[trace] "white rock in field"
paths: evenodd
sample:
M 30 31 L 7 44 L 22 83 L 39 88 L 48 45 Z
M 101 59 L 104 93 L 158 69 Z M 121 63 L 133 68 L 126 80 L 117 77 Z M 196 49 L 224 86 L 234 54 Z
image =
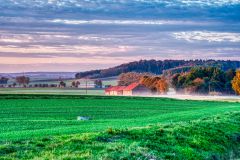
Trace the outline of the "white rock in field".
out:
M 88 117 L 78 116 L 77 119 L 79 121 L 83 121 L 90 120 L 90 117 Z

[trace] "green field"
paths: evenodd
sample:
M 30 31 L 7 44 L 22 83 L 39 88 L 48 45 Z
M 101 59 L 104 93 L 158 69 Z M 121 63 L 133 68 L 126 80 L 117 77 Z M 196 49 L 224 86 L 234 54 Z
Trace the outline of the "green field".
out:
M 145 126 L 150 124 L 176 122 L 192 120 L 229 111 L 240 111 L 240 103 L 217 102 L 195 101 L 185 101 L 169 99 L 132 97 L 111 97 L 89 96 L 71 96 L 31 95 L 22 96 L 12 95 L 8 96 L 1 96 L 0 103 L 1 110 L 0 121 L 1 128 L 0 133 L 0 139 L 11 139 L 28 138 L 31 136 L 38 136 L 51 135 L 100 131 L 110 127 L 116 128 L 137 127 Z M 77 116 L 84 116 L 89 117 L 93 120 L 87 121 L 77 121 Z
M 87 93 L 85 89 L 66 88 L 0 88 L 0 94 L 47 94 L 54 95 L 52 94 L 63 95 L 104 95 L 104 89 L 87 89 Z
M 222 127 L 223 131 L 228 135 L 240 135 L 239 119 L 240 103 L 205 101 L 176 100 L 172 99 L 160 98 L 126 97 L 118 97 L 63 95 L 0 95 L 0 138 L 2 146 L 0 148 L 0 154 L 6 158 L 21 158 L 26 159 L 39 157 L 43 157 L 48 155 L 54 159 L 61 159 L 65 157 L 67 159 L 74 159 L 74 157 L 90 159 L 97 159 L 105 156 L 111 159 L 118 159 L 125 156 L 129 160 L 130 149 L 126 146 L 132 146 L 136 153 L 135 157 L 141 157 L 143 152 L 151 152 L 143 149 L 152 149 L 151 156 L 166 157 L 168 155 L 161 153 L 157 153 L 158 149 L 145 146 L 142 144 L 141 135 L 146 141 L 146 145 L 152 144 L 155 139 L 147 139 L 145 132 L 149 134 L 149 138 L 159 128 L 170 126 L 169 133 L 165 135 L 165 139 L 164 143 L 169 143 L 169 156 L 176 150 L 189 148 L 184 151 L 188 154 L 197 152 L 189 146 L 180 146 L 188 144 L 188 142 L 183 142 L 187 144 L 175 144 L 180 148 L 171 148 L 173 135 L 172 131 L 179 131 L 180 136 L 187 136 L 191 137 L 196 135 L 195 139 L 196 143 L 206 143 L 207 139 L 211 139 L 207 132 L 212 131 L 219 129 L 218 125 Z M 226 149 L 214 151 L 204 152 L 197 156 L 208 156 L 218 151 L 221 157 L 220 153 L 227 153 L 231 147 L 232 140 L 226 141 L 222 132 L 224 143 Z M 77 116 L 91 117 L 91 120 L 83 121 L 77 121 Z M 188 132 L 196 126 L 192 124 L 200 125 L 192 135 Z M 115 144 L 120 147 L 110 151 L 108 156 L 108 147 L 114 147 Z M 119 142 L 112 142 L 111 138 L 119 138 Z M 134 145 L 140 145 L 140 150 L 135 150 Z M 95 141 L 98 136 L 102 137 L 102 141 Z M 70 140 L 77 139 L 75 144 Z M 86 144 L 82 140 L 86 137 Z M 155 137 L 157 145 L 159 139 Z M 205 147 L 213 144 L 209 142 Z M 40 145 L 36 147 L 35 142 Z M 11 147 L 16 148 L 11 151 Z M 31 140 L 32 145 L 28 144 Z M 65 143 L 66 148 L 62 147 Z M 38 155 L 37 150 L 41 151 Z M 82 133 L 88 133 L 87 136 Z M 79 145 L 80 148 L 74 148 Z M 41 143 L 43 146 L 49 147 L 41 147 Z M 125 137 L 121 138 L 122 134 Z

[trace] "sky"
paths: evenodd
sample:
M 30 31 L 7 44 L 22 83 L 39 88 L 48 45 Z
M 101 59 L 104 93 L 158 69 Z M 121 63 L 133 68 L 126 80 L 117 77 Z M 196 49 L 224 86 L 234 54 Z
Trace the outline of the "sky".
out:
M 63 71 L 77 72 L 95 69 L 112 67 L 120 64 L 143 59 L 155 59 L 159 60 L 170 59 L 210 59 L 233 60 L 240 60 L 240 0 L 128 0 L 0 0 L 0 73 L 12 72 Z

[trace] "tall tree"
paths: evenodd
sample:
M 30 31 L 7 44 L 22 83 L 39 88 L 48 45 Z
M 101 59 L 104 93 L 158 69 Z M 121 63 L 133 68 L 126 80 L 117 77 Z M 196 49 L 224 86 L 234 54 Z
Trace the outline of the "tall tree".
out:
M 236 94 L 240 95 L 240 71 L 239 69 L 236 73 L 236 75 L 232 81 L 232 86 L 233 90 L 237 93 Z
M 102 81 L 103 80 L 95 80 L 94 83 L 97 88 L 102 88 L 102 84 L 103 86 Z
M 73 81 L 72 83 L 72 87 L 78 88 L 80 84 L 80 82 L 78 81 Z
M 76 82 L 74 81 L 72 81 L 72 87 L 76 87 Z
M 5 77 L 1 77 L 0 80 L 0 84 L 7 84 L 7 83 L 9 79 Z
M 19 85 L 23 85 L 24 86 L 28 84 L 29 84 L 30 80 L 30 78 L 25 76 L 18 76 L 17 78 L 16 76 L 16 81 Z
M 158 93 L 162 94 L 166 94 L 167 93 L 169 89 L 169 85 L 167 79 L 163 77 L 159 80 L 158 81 L 156 86 Z
M 140 83 L 147 87 L 148 88 L 153 92 L 157 93 L 164 94 L 168 91 L 169 87 L 168 83 L 166 79 L 167 78 L 156 76 L 145 76 L 141 78 Z
M 77 80 L 75 84 L 76 88 L 78 88 L 81 83 L 78 81 Z
M 66 83 L 62 81 L 60 81 L 59 86 L 61 88 L 65 88 L 66 87 Z
M 226 77 L 226 83 L 224 87 L 226 91 L 226 93 L 230 94 L 234 94 L 234 91 L 232 87 L 232 83 L 231 83 L 233 79 L 236 75 L 236 71 L 234 69 L 231 69 L 227 70 L 225 74 L 226 74 L 225 79 Z

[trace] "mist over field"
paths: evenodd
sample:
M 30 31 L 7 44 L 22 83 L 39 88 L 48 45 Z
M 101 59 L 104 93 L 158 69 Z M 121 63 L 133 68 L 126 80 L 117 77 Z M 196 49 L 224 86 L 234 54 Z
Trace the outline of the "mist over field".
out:
M 188 100 L 199 100 L 216 101 L 223 101 L 236 102 L 240 102 L 240 97 L 238 96 L 224 95 L 226 96 L 217 96 L 201 95 L 187 95 L 183 93 L 182 94 L 170 95 L 166 95 L 154 96 L 154 97 L 171 98 L 175 99 Z M 145 96 L 149 96 L 151 95 L 147 95 Z

